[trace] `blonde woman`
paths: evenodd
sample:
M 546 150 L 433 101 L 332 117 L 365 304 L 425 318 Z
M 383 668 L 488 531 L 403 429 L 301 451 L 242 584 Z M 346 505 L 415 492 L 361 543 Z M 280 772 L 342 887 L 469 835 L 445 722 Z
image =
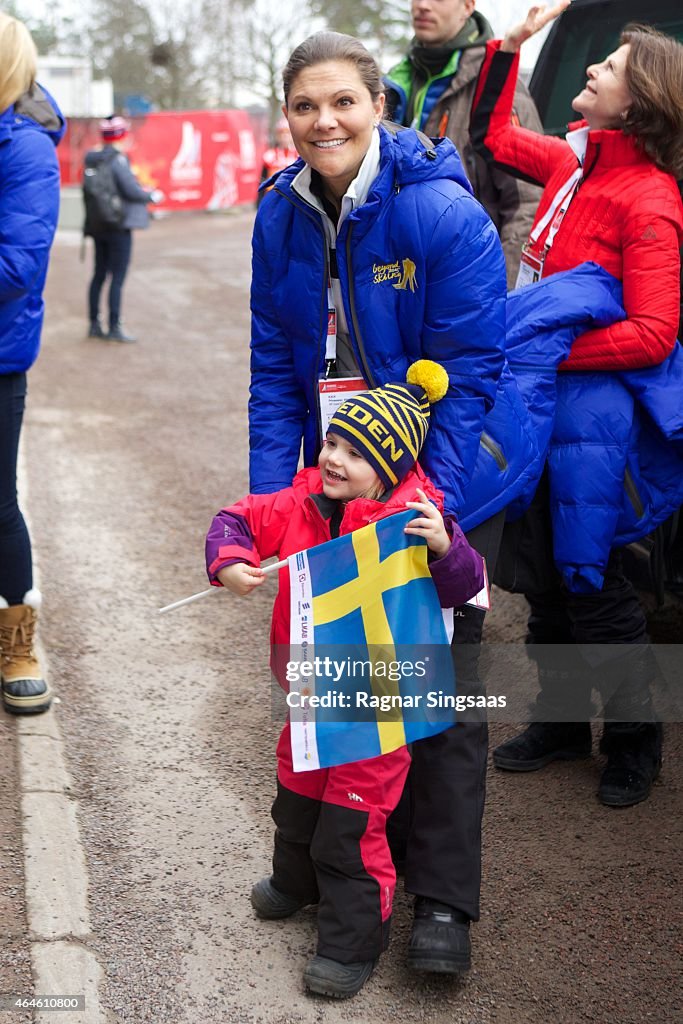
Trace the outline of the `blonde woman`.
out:
M 16 496 L 17 453 L 26 393 L 26 373 L 38 354 L 43 314 L 42 292 L 59 209 L 59 171 L 55 149 L 64 131 L 64 119 L 51 98 L 35 84 L 37 53 L 27 28 L 18 20 L 0 13 L 0 260 L 0 683 L 3 706 L 12 713 L 37 713 L 47 709 L 51 698 L 32 645 L 40 594 L 33 588 L 30 538 Z

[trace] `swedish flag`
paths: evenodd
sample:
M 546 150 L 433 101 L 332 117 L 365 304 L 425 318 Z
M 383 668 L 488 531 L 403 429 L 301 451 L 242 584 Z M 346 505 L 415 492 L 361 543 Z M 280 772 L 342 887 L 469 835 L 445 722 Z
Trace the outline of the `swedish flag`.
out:
M 374 757 L 448 728 L 455 720 L 453 705 L 445 708 L 443 698 L 454 695 L 454 679 L 448 639 L 441 609 L 427 563 L 427 546 L 423 539 L 403 533 L 405 525 L 417 513 L 408 510 L 291 557 L 289 561 L 291 618 L 289 675 L 294 770 L 308 770 Z M 432 693 L 440 696 L 435 712 Z

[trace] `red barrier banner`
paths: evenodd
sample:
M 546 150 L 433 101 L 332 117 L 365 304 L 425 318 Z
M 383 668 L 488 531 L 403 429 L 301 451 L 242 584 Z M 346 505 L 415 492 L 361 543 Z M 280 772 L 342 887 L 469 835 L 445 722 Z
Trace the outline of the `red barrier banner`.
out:
M 123 143 L 133 169 L 143 187 L 160 189 L 165 197 L 158 207 L 166 210 L 199 209 L 215 210 L 255 201 L 261 170 L 262 145 L 257 146 L 249 115 L 244 111 L 224 110 L 218 111 L 159 112 L 131 120 L 131 131 Z M 80 185 L 85 153 L 101 144 L 97 120 L 70 118 L 66 136 L 58 148 L 63 185 Z

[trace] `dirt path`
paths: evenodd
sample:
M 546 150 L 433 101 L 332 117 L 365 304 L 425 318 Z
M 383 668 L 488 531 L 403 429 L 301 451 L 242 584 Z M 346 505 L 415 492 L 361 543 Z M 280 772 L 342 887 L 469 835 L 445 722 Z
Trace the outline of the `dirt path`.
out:
M 650 801 L 623 813 L 603 809 L 595 800 L 600 760 L 556 766 L 527 779 L 490 772 L 486 829 L 484 915 L 474 932 L 475 966 L 465 982 L 413 976 L 404 967 L 411 904 L 399 894 L 391 950 L 361 996 L 343 1007 L 305 997 L 299 973 L 314 944 L 314 918 L 307 912 L 286 923 L 258 923 L 248 905 L 249 886 L 269 868 L 274 765 L 265 655 L 270 596 L 257 593 L 245 613 L 222 594 L 167 617 L 157 617 L 158 606 L 204 587 L 202 544 L 213 511 L 247 489 L 246 403 L 248 380 L 249 213 L 224 218 L 175 218 L 136 236 L 133 272 L 125 295 L 125 321 L 142 339 L 134 347 L 85 340 L 85 268 L 78 260 L 78 239 L 64 236 L 56 244 L 48 286 L 49 315 L 43 353 L 31 374 L 26 436 L 32 522 L 45 599 L 42 633 L 61 703 L 57 709 L 82 810 L 81 826 L 89 865 L 93 949 L 106 969 L 104 1000 L 114 1021 L 195 1024 L 385 1021 L 469 1024 L 670 1023 L 683 1018 L 683 1005 L 673 983 L 681 963 L 680 892 L 681 730 L 668 728 L 666 767 Z M 521 636 L 520 603 L 501 596 L 489 624 L 489 639 L 512 640 Z M 18 866 L 13 876 L 1 875 L 0 901 L 21 882 Z M 493 730 L 496 741 L 513 730 L 499 725 Z

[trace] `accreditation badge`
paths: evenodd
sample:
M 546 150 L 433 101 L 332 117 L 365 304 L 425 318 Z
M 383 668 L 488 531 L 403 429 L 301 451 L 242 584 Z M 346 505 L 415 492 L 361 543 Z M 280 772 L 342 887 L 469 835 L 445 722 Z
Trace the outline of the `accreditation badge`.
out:
M 515 287 L 517 288 L 538 282 L 542 278 L 545 254 L 539 255 L 533 252 L 525 246 L 522 251 L 519 269 Z
M 359 377 L 351 378 L 327 378 L 318 380 L 319 402 L 319 419 L 321 431 L 321 438 L 325 437 L 331 420 L 337 410 L 343 402 L 367 390 L 367 385 L 364 379 Z

